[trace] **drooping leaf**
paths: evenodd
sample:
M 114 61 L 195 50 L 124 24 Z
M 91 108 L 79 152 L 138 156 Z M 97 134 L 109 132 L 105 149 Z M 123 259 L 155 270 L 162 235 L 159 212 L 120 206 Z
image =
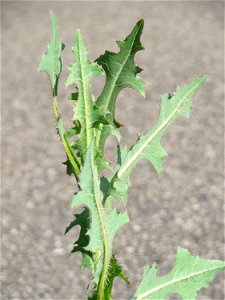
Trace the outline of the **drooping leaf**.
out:
M 120 213 L 115 209 L 110 210 L 110 211 L 103 206 L 102 201 L 103 196 L 100 189 L 100 182 L 97 167 L 95 163 L 94 150 L 94 145 L 92 142 L 86 155 L 84 166 L 80 175 L 80 184 L 81 190 L 75 196 L 72 202 L 72 206 L 76 207 L 80 205 L 85 205 L 89 210 L 90 225 L 88 231 L 84 234 L 89 236 L 88 244 L 83 247 L 84 250 L 94 254 L 95 275 L 93 281 L 97 289 L 103 293 L 105 287 L 108 279 L 110 278 L 110 264 L 113 253 L 112 252 L 112 245 L 114 237 L 120 227 L 128 222 L 128 217 L 127 213 Z
M 162 171 L 164 159 L 166 152 L 160 143 L 169 126 L 180 116 L 184 116 L 188 117 L 189 115 L 194 95 L 206 79 L 203 75 L 191 83 L 187 84 L 182 87 L 178 87 L 174 95 L 164 94 L 161 98 L 160 116 L 157 125 L 145 135 L 140 137 L 137 142 L 129 151 L 123 160 L 118 170 L 113 179 L 113 183 L 111 183 L 109 192 L 114 194 L 121 201 L 125 203 L 127 198 L 127 192 L 130 184 L 129 179 L 132 170 L 140 159 L 146 159 L 150 161 L 156 170 L 158 174 Z
M 43 55 L 39 65 L 39 71 L 46 72 L 47 72 L 51 81 L 52 87 L 54 91 L 57 84 L 58 79 L 62 69 L 61 54 L 62 51 L 64 47 L 64 45 L 60 42 L 58 34 L 58 26 L 57 21 L 53 12 L 50 12 L 50 15 L 52 27 L 52 38 L 48 46 L 48 48 L 47 52 Z
M 76 61 L 75 63 L 70 65 L 69 70 L 70 72 L 66 82 L 66 87 L 67 87 L 75 83 L 78 90 L 78 94 L 76 94 L 77 99 L 76 103 L 74 107 L 74 114 L 73 118 L 75 121 L 79 121 L 81 128 L 80 132 L 79 137 L 76 143 L 82 161 L 84 161 L 85 155 L 88 149 L 93 138 L 94 133 L 93 124 L 97 121 L 100 116 L 100 110 L 98 110 L 93 100 L 90 90 L 90 83 L 91 79 L 97 76 L 102 74 L 103 70 L 97 63 L 93 63 L 88 60 L 87 55 L 87 50 L 84 45 L 82 35 L 80 31 L 81 30 L 77 30 L 75 35 L 74 46 L 72 47 L 72 51 L 75 55 Z
M 225 264 L 223 261 L 215 260 L 209 260 L 203 259 L 197 256 L 192 256 L 187 250 L 182 248 L 177 249 L 176 263 L 172 271 L 168 274 L 164 276 L 156 276 L 157 269 L 155 263 L 152 267 L 147 266 L 144 268 L 144 272 L 142 280 L 135 294 L 130 300 L 164 300 L 170 294 L 174 293 L 178 294 L 185 300 L 195 300 L 198 292 L 202 288 L 207 287 L 210 282 L 220 273 L 225 270 Z

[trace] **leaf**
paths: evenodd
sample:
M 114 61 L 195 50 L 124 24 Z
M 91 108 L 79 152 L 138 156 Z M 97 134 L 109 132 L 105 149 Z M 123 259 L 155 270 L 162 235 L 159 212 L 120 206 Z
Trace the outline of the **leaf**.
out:
M 116 123 L 112 122 L 114 123 L 104 124 L 98 124 L 98 126 L 96 128 L 96 136 L 97 136 L 96 140 L 96 144 L 99 150 L 103 155 L 104 151 L 104 147 L 106 140 L 109 135 L 114 135 L 112 136 L 116 137 L 117 141 L 120 141 L 121 137 L 121 135 L 118 129 L 119 127 Z
M 71 93 L 68 97 L 68 101 L 69 100 L 75 101 L 78 100 L 78 94 L 80 93 L 76 92 Z
M 89 211 L 86 207 L 80 214 L 75 214 L 75 218 L 66 229 L 65 232 L 65 234 L 69 232 L 72 228 L 78 225 L 81 227 L 80 235 L 78 240 L 73 244 L 77 245 L 73 248 L 72 252 L 82 251 L 80 250 L 89 244 L 89 237 L 87 234 L 87 232 L 90 226 L 90 218 Z
M 74 246 L 71 252 L 73 253 L 77 252 L 81 252 L 83 257 L 83 259 L 81 263 L 81 267 L 86 268 L 92 269 L 94 272 L 93 259 L 93 253 L 89 251 L 85 250 L 85 248 L 88 244 L 90 239 L 88 234 L 87 233 L 90 227 L 90 213 L 87 207 L 81 213 L 77 214 L 74 215 L 75 218 L 65 230 L 65 234 L 67 233 L 73 228 L 78 225 L 80 226 L 80 232 L 78 240 L 74 243 Z
M 110 113 L 112 120 L 109 125 L 100 125 L 100 129 L 97 133 L 97 147 L 103 152 L 106 139 L 110 135 L 115 135 L 119 142 L 120 138 L 119 130 L 120 124 L 115 119 L 115 105 L 117 96 L 122 89 L 128 87 L 134 89 L 144 96 L 144 81 L 136 75 L 141 72 L 142 69 L 135 65 L 134 60 L 135 53 L 140 50 L 144 49 L 140 41 L 141 34 L 143 29 L 144 21 L 141 19 L 135 26 L 130 34 L 123 40 L 116 42 L 121 50 L 117 53 L 107 51 L 95 61 L 104 69 L 106 76 L 106 80 L 104 88 L 102 92 L 96 101 L 96 105 L 101 108 L 106 113 Z
M 72 207 L 76 207 L 80 205 L 85 205 L 89 210 L 90 225 L 88 231 L 84 234 L 89 236 L 89 243 L 83 247 L 83 250 L 91 252 L 94 256 L 95 274 L 93 281 L 100 293 L 103 293 L 105 286 L 110 275 L 110 264 L 113 253 L 112 252 L 112 245 L 114 237 L 120 227 L 128 222 L 128 217 L 127 213 L 119 213 L 116 209 L 110 210 L 110 211 L 103 206 L 102 201 L 103 196 L 100 190 L 100 180 L 99 180 L 97 167 L 95 163 L 94 150 L 94 145 L 92 142 L 86 155 L 84 166 L 80 175 L 80 183 L 81 191 L 78 192 L 73 199 L 72 203 Z M 81 220 L 78 221 L 81 225 Z
M 48 46 L 48 50 L 47 51 L 43 56 L 40 62 L 39 67 L 39 71 L 46 72 L 47 72 L 50 78 L 52 86 L 53 91 L 54 90 L 57 84 L 58 79 L 62 69 L 61 54 L 62 50 L 64 49 L 64 45 L 60 42 L 58 34 L 58 26 L 56 18 L 53 12 L 50 12 L 50 16 L 51 20 L 53 35 L 52 33 L 52 38 Z
M 130 185 L 129 180 L 130 175 L 137 162 L 142 159 L 146 159 L 150 161 L 159 175 L 163 168 L 164 157 L 166 156 L 166 152 L 160 143 L 163 136 L 166 132 L 169 126 L 180 116 L 184 116 L 188 117 L 189 115 L 194 95 L 206 79 L 203 75 L 191 83 L 187 84 L 182 87 L 178 87 L 174 95 L 164 94 L 161 98 L 160 117 L 158 122 L 153 129 L 149 131 L 146 135 L 139 137 L 137 142 L 129 151 L 121 163 L 116 174 L 112 180 L 114 181 L 110 185 L 110 193 L 115 195 L 122 202 L 126 203 L 128 189 Z
M 39 71 L 47 72 L 51 81 L 53 98 L 52 97 L 53 103 L 53 107 L 55 119 L 56 120 L 58 133 L 62 142 L 68 159 L 66 163 L 67 167 L 67 174 L 74 174 L 76 178 L 80 171 L 80 162 L 71 148 L 65 133 L 66 131 L 60 115 L 58 111 L 57 96 L 58 82 L 62 67 L 61 53 L 65 46 L 60 42 L 58 32 L 58 26 L 56 18 L 52 11 L 50 15 L 52 27 L 52 37 L 50 43 L 49 43 L 47 52 L 43 56 L 40 62 L 39 67 Z
M 65 164 L 67 167 L 67 174 L 70 175 L 73 173 L 77 179 L 78 181 L 78 177 L 77 177 L 80 172 L 80 162 L 77 157 L 68 141 L 67 134 L 65 131 L 65 129 L 60 116 L 57 110 L 56 111 L 56 119 L 58 132 L 64 147 L 67 157 L 67 161 L 62 164 Z M 53 104 L 55 100 L 53 97 Z
M 100 116 L 100 111 L 96 107 L 90 92 L 90 82 L 93 77 L 97 76 L 102 74 L 102 69 L 97 63 L 93 63 L 88 60 L 87 55 L 87 50 L 84 45 L 82 35 L 80 31 L 81 30 L 77 30 L 75 35 L 74 46 L 72 47 L 72 51 L 75 55 L 76 59 L 75 63 L 70 65 L 69 70 L 69 75 L 66 82 L 66 87 L 67 87 L 73 84 L 77 84 L 78 94 L 75 94 L 78 98 L 74 107 L 74 114 L 73 118 L 75 121 L 79 121 L 81 128 L 80 134 L 76 144 L 80 154 L 82 161 L 84 161 L 85 156 L 86 152 L 90 145 L 93 138 L 94 131 L 93 124 L 97 121 Z
M 201 288 L 207 287 L 210 282 L 221 272 L 225 270 L 225 264 L 223 261 L 215 260 L 206 260 L 201 258 L 197 256 L 192 256 L 187 250 L 182 248 L 177 249 L 176 263 L 172 271 L 168 274 L 164 276 L 157 276 L 156 272 L 157 270 L 155 263 L 152 267 L 146 266 L 144 270 L 143 278 L 135 294 L 131 299 L 134 300 L 144 300 L 157 299 L 164 300 L 168 295 L 173 293 L 177 293 L 185 300 L 192 300 L 196 299 L 197 293 Z
M 53 107 L 58 131 L 67 156 L 66 166 L 68 174 L 74 174 L 77 180 L 79 191 L 73 198 L 72 206 L 76 207 L 81 205 L 86 206 L 81 213 L 75 214 L 75 218 L 66 229 L 66 233 L 76 226 L 80 227 L 79 237 L 74 243 L 72 252 L 80 252 L 84 256 L 80 267 L 87 267 L 92 269 L 94 286 L 88 298 L 92 300 L 111 300 L 112 283 L 116 276 L 128 282 L 127 278 L 123 272 L 122 267 L 118 264 L 112 249 L 113 241 L 118 229 L 128 222 L 127 212 L 122 212 L 115 208 L 110 196 L 126 202 L 130 174 L 138 161 L 143 158 L 149 160 L 159 174 L 163 167 L 163 162 L 166 152 L 160 143 L 162 137 L 171 123 L 179 116 L 188 116 L 192 102 L 193 97 L 205 79 L 202 77 L 176 91 L 175 95 L 168 94 L 162 95 L 160 117 L 155 127 L 144 136 L 139 137 L 136 143 L 130 150 L 118 148 L 118 160 L 115 174 L 110 178 L 100 177 L 100 171 L 108 166 L 104 156 L 104 147 L 107 137 L 112 134 L 120 140 L 119 126 L 121 126 L 115 119 L 115 105 L 118 94 L 124 88 L 132 88 L 144 96 L 144 83 L 137 75 L 142 71 L 134 62 L 134 56 L 138 51 L 143 49 L 140 39 L 144 22 L 140 20 L 129 35 L 124 40 L 116 42 L 121 50 L 117 53 L 107 51 L 94 62 L 89 62 L 81 33 L 77 30 L 72 50 L 77 61 L 69 67 L 69 75 L 66 82 L 66 86 L 75 84 L 75 91 L 67 97 L 74 102 L 73 127 L 67 131 L 64 126 L 58 110 L 57 99 L 57 89 L 59 77 L 62 69 L 61 53 L 64 47 L 59 39 L 57 22 L 54 14 L 50 12 L 52 27 L 52 38 L 48 46 L 47 52 L 43 55 L 38 70 L 47 72 L 51 82 L 53 98 Z M 176 266 L 167 276 L 157 277 L 155 265 L 145 268 L 144 277 L 133 299 L 163 299 L 169 293 L 179 293 L 186 299 L 193 299 L 200 288 L 204 287 L 220 272 L 225 269 L 225 264 L 219 261 L 209 261 L 193 256 L 186 250 L 178 248 Z M 101 74 L 104 69 L 106 80 L 104 88 L 97 100 L 91 95 L 90 86 L 92 78 Z M 71 143 L 68 141 L 75 136 L 79 137 Z
M 104 289 L 103 298 L 101 299 L 107 300 L 111 300 L 111 293 L 112 289 L 113 281 L 115 278 L 115 277 L 119 277 L 125 281 L 126 283 L 130 283 L 129 282 L 128 278 L 124 275 L 122 268 L 120 265 L 118 265 L 117 261 L 114 255 L 111 257 L 110 268 L 110 273 L 108 276 L 106 284 Z M 92 291 L 89 295 L 88 300 L 96 300 L 98 299 L 98 295 L 96 290 L 94 291 Z
M 106 82 L 103 90 L 96 102 L 99 107 L 103 107 L 109 111 L 114 118 L 115 110 L 115 102 L 118 94 L 123 88 L 128 87 L 133 88 L 144 96 L 144 84 L 143 80 L 136 75 L 141 72 L 140 68 L 134 64 L 134 57 L 136 53 L 140 50 L 144 49 L 140 41 L 140 36 L 141 36 L 144 24 L 144 21 L 141 19 L 135 26 L 130 34 L 123 40 L 116 42 L 120 49 L 121 50 L 117 53 L 107 51 L 96 60 L 96 61 L 104 70 L 106 74 Z

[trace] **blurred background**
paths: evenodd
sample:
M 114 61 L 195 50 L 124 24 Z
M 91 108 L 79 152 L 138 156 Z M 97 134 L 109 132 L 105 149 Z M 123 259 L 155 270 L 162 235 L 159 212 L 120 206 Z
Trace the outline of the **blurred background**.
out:
M 64 229 L 72 219 L 74 211 L 70 207 L 72 196 L 77 188 L 73 179 L 65 175 L 65 166 L 60 163 L 66 160 L 55 127 L 52 110 L 50 87 L 46 74 L 37 72 L 38 63 L 51 37 L 49 10 L 53 10 L 58 18 L 61 39 L 66 45 L 63 55 L 64 67 L 59 87 L 59 104 L 65 125 L 70 126 L 72 116 L 71 105 L 66 99 L 70 91 L 63 88 L 68 72 L 67 65 L 75 60 L 71 51 L 75 29 L 79 27 L 83 33 L 86 46 L 89 50 L 89 58 L 94 60 L 106 50 L 118 51 L 115 41 L 127 35 L 138 20 L 144 17 L 145 25 L 142 41 L 145 49 L 137 54 L 136 63 L 145 70 L 140 74 L 146 82 L 146 95 L 145 99 L 132 90 L 126 89 L 119 95 L 117 107 L 117 120 L 124 124 L 122 144 L 132 145 L 137 137 L 137 132 L 144 133 L 153 126 L 158 117 L 160 95 L 194 79 L 204 73 L 208 79 L 195 98 L 190 119 L 179 119 L 162 141 L 168 153 L 163 173 L 158 177 L 149 163 L 141 161 L 133 173 L 128 210 L 131 222 L 122 228 L 115 240 L 114 248 L 119 262 L 124 265 L 131 282 L 131 287 L 117 279 L 113 292 L 114 299 L 127 299 L 134 291 L 141 277 L 144 265 L 157 262 L 161 276 L 169 272 L 174 264 L 177 245 L 205 258 L 224 259 L 223 174 L 223 89 L 224 85 L 223 70 L 223 19 L 224 3 L 215 1 L 163 2 L 85 2 L 54 2 L 10 2 L 2 3 L 2 173 L 4 181 L 2 187 L 2 299 L 84 299 L 90 275 L 87 270 L 79 272 L 80 254 L 69 254 L 79 232 L 75 230 L 64 237 Z M 219 275 L 209 289 L 202 289 L 197 299 L 223 300 L 223 275 Z M 92 81 L 92 91 L 97 97 L 104 83 L 104 76 Z M 108 157 L 115 161 L 115 139 L 110 139 L 107 143 L 106 152 Z

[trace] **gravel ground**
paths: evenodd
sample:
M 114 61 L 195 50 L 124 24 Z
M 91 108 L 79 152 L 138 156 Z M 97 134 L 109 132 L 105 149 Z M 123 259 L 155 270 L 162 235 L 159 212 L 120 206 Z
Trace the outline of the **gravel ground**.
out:
M 124 264 L 132 283 L 131 288 L 119 280 L 113 292 L 114 299 L 127 299 L 133 292 L 141 275 L 143 266 L 155 262 L 159 265 L 159 275 L 169 271 L 174 263 L 177 245 L 188 248 L 191 252 L 206 258 L 223 259 L 223 175 L 223 33 L 223 15 L 224 3 L 215 1 L 185 2 L 2 2 L 2 145 L 3 157 L 2 162 L 4 182 L 2 189 L 2 299 L 84 299 L 90 273 L 79 270 L 80 254 L 73 255 L 69 253 L 77 232 L 63 236 L 64 229 L 72 219 L 73 212 L 69 206 L 75 188 L 72 179 L 65 175 L 65 168 L 60 162 L 66 160 L 54 128 L 49 87 L 46 75 L 37 73 L 38 62 L 46 48 L 50 35 L 48 11 L 52 9 L 58 17 L 61 37 L 66 46 L 63 58 L 65 65 L 74 60 L 70 51 L 75 28 L 80 27 L 84 35 L 90 58 L 94 59 L 106 49 L 117 50 L 115 41 L 128 33 L 139 18 L 145 18 L 145 28 L 142 40 L 146 50 L 137 55 L 136 62 L 145 69 L 141 76 L 146 82 L 146 100 L 128 88 L 119 95 L 117 117 L 123 124 L 124 142 L 131 146 L 137 136 L 137 132 L 145 133 L 157 120 L 159 108 L 159 97 L 163 92 L 173 91 L 176 86 L 192 80 L 201 74 L 206 74 L 207 81 L 196 97 L 190 120 L 180 119 L 163 140 L 163 144 L 169 153 L 164 171 L 158 178 L 149 163 L 140 162 L 132 177 L 133 186 L 130 190 L 129 208 L 130 224 L 121 229 L 115 241 L 115 251 L 120 262 Z M 202 289 L 197 299 L 223 300 L 223 276 L 219 275 L 209 289 Z M 68 126 L 71 118 L 70 103 L 65 101 L 68 91 L 64 90 L 63 83 L 68 73 L 65 66 L 60 86 L 60 105 L 62 114 Z M 107 156 L 114 158 L 115 140 L 107 142 Z M 102 78 L 93 81 L 93 92 L 97 95 L 103 84 Z

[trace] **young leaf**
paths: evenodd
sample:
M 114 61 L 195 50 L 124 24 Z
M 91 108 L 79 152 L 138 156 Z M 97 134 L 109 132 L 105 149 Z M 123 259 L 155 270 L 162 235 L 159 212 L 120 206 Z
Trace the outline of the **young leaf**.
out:
M 197 256 L 192 256 L 187 250 L 182 248 L 177 249 L 176 263 L 172 271 L 168 274 L 164 276 L 157 276 L 156 272 L 157 270 L 155 263 L 152 267 L 145 266 L 144 271 L 143 278 L 134 296 L 129 300 L 148 300 L 165 299 L 169 294 L 176 293 L 180 295 L 184 300 L 192 300 L 196 299 L 197 293 L 201 288 L 207 287 L 210 282 L 221 272 L 225 270 L 225 264 L 223 261 L 215 260 L 206 260 L 201 258 Z
M 60 42 L 58 34 L 58 26 L 57 21 L 53 12 L 50 12 L 50 16 L 52 27 L 52 38 L 48 46 L 48 50 L 47 51 L 43 56 L 40 62 L 39 67 L 39 71 L 46 72 L 47 72 L 51 81 L 52 87 L 52 88 L 55 92 L 57 87 L 57 82 L 62 69 L 61 54 L 62 51 L 64 47 L 64 45 Z
M 97 76 L 102 74 L 102 69 L 97 63 L 93 63 L 88 60 L 87 55 L 87 50 L 84 45 L 82 35 L 80 31 L 81 30 L 77 30 L 75 35 L 74 46 L 72 47 L 72 51 L 75 55 L 76 59 L 75 63 L 70 65 L 69 69 L 70 73 L 67 79 L 66 83 L 66 87 L 76 83 L 78 90 L 77 98 L 78 97 L 76 104 L 74 107 L 74 115 L 73 119 L 76 121 L 79 121 L 81 129 L 80 132 L 79 137 L 76 143 L 79 153 L 83 162 L 85 157 L 86 152 L 90 145 L 93 138 L 94 133 L 93 124 L 100 119 L 100 110 L 97 109 L 91 95 L 90 90 L 90 82 L 93 77 Z
M 135 145 L 132 147 L 123 160 L 116 174 L 112 180 L 114 181 L 109 185 L 110 193 L 116 194 L 118 199 L 123 202 L 126 202 L 129 185 L 129 178 L 132 170 L 140 159 L 146 159 L 150 161 L 156 170 L 158 174 L 162 171 L 164 158 L 167 153 L 160 143 L 161 139 L 166 132 L 168 128 L 175 120 L 178 116 L 189 116 L 190 110 L 194 96 L 199 88 L 205 80 L 205 76 L 202 76 L 190 83 L 178 88 L 172 97 L 168 94 L 164 94 L 161 98 L 160 117 L 156 126 L 145 135 L 140 137 Z
M 106 284 L 110 277 L 110 264 L 113 253 L 112 252 L 112 245 L 114 237 L 120 227 L 128 222 L 128 217 L 127 213 L 120 213 L 115 209 L 110 211 L 105 208 L 102 203 L 102 194 L 100 190 L 100 182 L 97 167 L 95 163 L 94 150 L 94 145 L 92 142 L 86 155 L 84 166 L 80 175 L 80 184 L 81 190 L 75 196 L 72 202 L 72 206 L 75 207 L 80 205 L 84 205 L 89 209 L 90 215 L 90 225 L 89 229 L 86 233 L 89 237 L 88 245 L 84 245 L 83 249 L 94 254 L 95 276 L 93 280 L 96 287 L 95 291 L 103 297 Z
M 77 177 L 80 171 L 80 163 L 78 159 L 70 146 L 70 145 L 66 136 L 66 131 L 63 124 L 61 117 L 58 111 L 57 96 L 58 82 L 62 67 L 61 53 L 65 46 L 60 42 L 58 32 L 58 26 L 57 21 L 53 12 L 50 12 L 50 15 L 52 27 L 52 38 L 48 46 L 48 50 L 43 56 L 40 62 L 39 67 L 39 71 L 46 72 L 49 76 L 51 82 L 52 88 L 52 97 L 54 114 L 57 125 L 58 132 L 62 142 L 68 159 L 67 163 L 67 169 L 68 173 L 73 173 Z

